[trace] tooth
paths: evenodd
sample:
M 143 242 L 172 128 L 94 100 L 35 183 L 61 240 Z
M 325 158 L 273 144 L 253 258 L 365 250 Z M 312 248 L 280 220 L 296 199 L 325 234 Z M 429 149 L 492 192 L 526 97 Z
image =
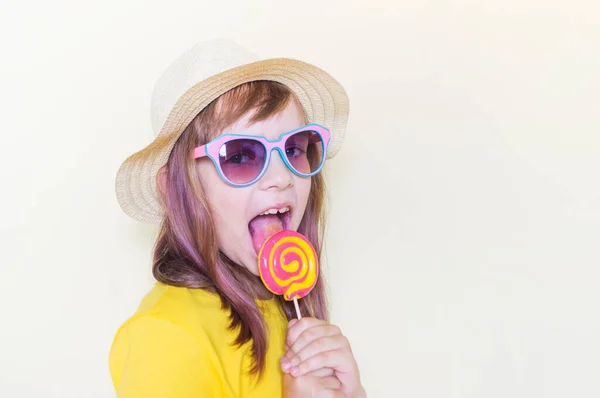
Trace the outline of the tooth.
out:
M 279 210 L 274 208 L 270 209 L 267 210 L 260 214 L 261 216 L 264 215 L 273 215 L 279 213 L 284 213 L 289 211 L 289 207 L 285 207 L 280 209 Z

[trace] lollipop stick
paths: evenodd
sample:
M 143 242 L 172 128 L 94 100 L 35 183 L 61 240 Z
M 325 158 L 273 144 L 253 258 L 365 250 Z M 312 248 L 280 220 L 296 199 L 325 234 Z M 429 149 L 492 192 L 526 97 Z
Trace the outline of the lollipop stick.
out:
M 299 320 L 302 319 L 302 318 L 298 302 L 297 297 L 293 297 L 295 298 L 293 299 L 296 311 L 297 317 Z

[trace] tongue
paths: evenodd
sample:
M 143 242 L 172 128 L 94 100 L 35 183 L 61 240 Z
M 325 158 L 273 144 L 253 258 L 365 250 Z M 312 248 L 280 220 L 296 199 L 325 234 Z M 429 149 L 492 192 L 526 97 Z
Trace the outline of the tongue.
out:
M 254 247 L 258 254 L 265 240 L 277 232 L 283 229 L 282 223 L 280 219 L 277 215 L 267 215 L 265 216 L 258 216 L 251 221 L 249 225 L 250 232 L 252 236 Z

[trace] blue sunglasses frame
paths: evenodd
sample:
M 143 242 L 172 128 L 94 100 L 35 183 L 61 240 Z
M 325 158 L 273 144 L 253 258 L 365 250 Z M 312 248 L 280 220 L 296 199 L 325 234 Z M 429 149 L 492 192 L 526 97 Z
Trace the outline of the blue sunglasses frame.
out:
M 311 177 L 319 173 L 324 165 L 328 148 L 330 141 L 330 131 L 325 127 L 318 124 L 312 123 L 290 131 L 283 133 L 275 140 L 269 140 L 263 136 L 240 134 L 228 134 L 222 135 L 201 146 L 194 148 L 191 153 L 192 159 L 198 159 L 204 157 L 210 158 L 222 180 L 228 184 L 235 187 L 244 187 L 249 186 L 257 182 L 265 173 L 270 163 L 271 157 L 271 153 L 274 149 L 279 153 L 280 157 L 288 169 L 292 171 L 295 175 L 306 178 Z M 257 141 L 265 148 L 265 159 L 261 170 L 257 176 L 249 182 L 243 183 L 235 183 L 229 180 L 224 174 L 219 161 L 219 152 L 222 146 L 226 143 L 238 139 L 245 139 Z M 288 138 L 293 135 L 305 131 L 309 131 L 314 132 L 319 135 L 322 143 L 322 158 L 320 163 L 316 169 L 310 173 L 300 173 L 290 163 L 285 153 L 285 144 Z

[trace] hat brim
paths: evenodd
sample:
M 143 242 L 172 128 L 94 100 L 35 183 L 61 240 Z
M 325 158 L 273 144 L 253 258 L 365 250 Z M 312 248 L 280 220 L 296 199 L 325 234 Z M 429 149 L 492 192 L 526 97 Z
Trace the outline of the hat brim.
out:
M 285 58 L 277 58 L 253 62 L 224 71 L 199 82 L 190 88 L 180 97 L 172 108 L 157 136 L 148 146 L 128 157 L 119 168 L 116 178 L 116 192 L 119 203 L 124 212 L 134 219 L 142 222 L 156 224 L 162 222 L 163 210 L 159 201 L 156 184 L 156 176 L 160 168 L 165 165 L 176 141 L 187 126 L 201 110 L 221 95 L 233 88 L 247 82 L 259 80 L 277 81 L 287 86 L 297 97 L 304 109 L 310 122 L 321 124 L 330 129 L 331 137 L 327 158 L 333 157 L 340 149 L 345 132 L 349 109 L 349 100 L 343 87 L 329 74 L 313 65 L 301 61 Z

